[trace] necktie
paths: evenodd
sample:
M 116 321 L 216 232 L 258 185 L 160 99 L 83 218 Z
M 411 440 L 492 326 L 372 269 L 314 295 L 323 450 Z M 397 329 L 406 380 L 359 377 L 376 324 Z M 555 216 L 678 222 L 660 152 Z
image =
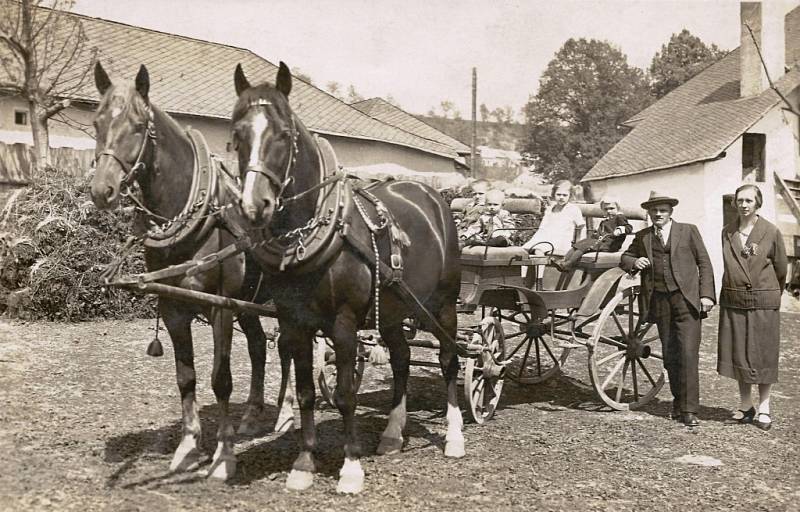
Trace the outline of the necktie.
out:
M 661 242 L 662 245 L 665 245 L 665 241 L 663 237 L 663 230 L 662 228 L 658 226 L 654 226 L 656 235 Z

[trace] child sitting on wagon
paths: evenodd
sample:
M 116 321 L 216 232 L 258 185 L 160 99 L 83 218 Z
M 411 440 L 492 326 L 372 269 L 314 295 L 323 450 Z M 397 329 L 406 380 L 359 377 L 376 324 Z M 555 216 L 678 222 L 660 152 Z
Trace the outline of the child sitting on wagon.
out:
M 465 207 L 464 214 L 457 227 L 461 234 L 473 224 L 478 221 L 486 206 L 486 196 L 489 186 L 488 181 L 481 179 L 473 182 L 471 186 L 473 193 L 473 201 Z
M 510 212 L 501 207 L 505 198 L 505 193 L 497 188 L 486 192 L 486 203 L 484 212 L 466 230 L 461 236 L 465 246 L 482 245 L 493 247 L 506 247 L 512 245 L 510 241 L 516 225 Z
M 561 271 L 567 271 L 573 269 L 580 260 L 584 253 L 592 251 L 597 252 L 616 252 L 620 250 L 627 234 L 631 233 L 633 228 L 625 217 L 620 211 L 619 201 L 605 196 L 601 201 L 600 205 L 606 216 L 600 223 L 599 227 L 592 237 L 580 240 L 575 242 L 572 249 L 566 253 L 562 261 L 554 261 L 553 265 Z

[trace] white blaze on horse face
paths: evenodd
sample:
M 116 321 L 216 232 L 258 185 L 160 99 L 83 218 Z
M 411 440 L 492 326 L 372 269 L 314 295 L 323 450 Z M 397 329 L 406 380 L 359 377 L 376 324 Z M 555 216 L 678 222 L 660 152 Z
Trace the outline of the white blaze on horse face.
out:
M 250 126 L 252 131 L 252 144 L 247 169 L 259 169 L 262 137 L 268 126 L 268 120 L 263 112 L 260 112 L 254 116 Z M 247 203 L 254 204 L 255 185 L 256 173 L 248 172 L 245 177 L 245 181 L 243 193 L 243 200 Z

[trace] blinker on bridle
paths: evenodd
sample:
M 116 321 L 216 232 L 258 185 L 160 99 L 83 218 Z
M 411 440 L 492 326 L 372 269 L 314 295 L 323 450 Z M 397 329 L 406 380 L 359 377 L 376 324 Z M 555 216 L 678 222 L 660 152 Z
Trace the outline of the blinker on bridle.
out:
M 298 151 L 298 135 L 293 114 L 290 118 L 291 129 L 290 127 L 291 141 L 290 152 L 283 179 L 270 169 L 259 159 L 259 164 L 257 168 L 249 167 L 245 170 L 245 175 L 251 172 L 259 174 L 265 177 L 279 190 L 276 198 L 279 211 L 283 209 L 283 195 L 287 187 L 294 179 L 290 173 L 296 162 Z M 249 101 L 247 109 L 263 107 L 274 105 L 273 103 L 263 98 L 257 98 Z
M 122 168 L 125 175 L 120 184 L 121 187 L 128 187 L 135 179 L 139 171 L 143 170 L 146 166 L 143 160 L 147 145 L 148 140 L 152 140 L 154 149 L 156 144 L 156 133 L 154 121 L 154 116 L 152 108 L 148 105 L 147 108 L 147 116 L 146 133 L 134 164 L 130 165 L 117 155 L 115 151 L 107 148 L 102 151 L 98 157 L 98 162 L 101 157 L 106 156 L 112 157 Z

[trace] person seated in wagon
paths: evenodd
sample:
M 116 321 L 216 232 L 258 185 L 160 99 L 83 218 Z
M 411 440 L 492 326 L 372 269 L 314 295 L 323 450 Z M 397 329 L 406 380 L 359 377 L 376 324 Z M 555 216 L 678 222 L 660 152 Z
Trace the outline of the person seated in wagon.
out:
M 617 252 L 622 248 L 626 235 L 632 233 L 633 228 L 621 210 L 619 202 L 616 198 L 604 197 L 599 204 L 605 215 L 605 219 L 601 221 L 598 230 L 590 237 L 576 241 L 561 261 L 555 260 L 552 264 L 562 272 L 572 270 L 580 260 L 584 253 L 591 251 L 596 252 Z
M 486 207 L 486 195 L 489 188 L 489 184 L 487 180 L 480 179 L 475 181 L 470 185 L 473 192 L 473 200 L 465 207 L 463 216 L 459 221 L 457 226 L 459 233 L 463 234 L 470 226 L 478 221 L 481 214 L 483 214 Z
M 484 212 L 466 230 L 461 236 L 465 246 L 482 245 L 493 247 L 508 247 L 511 243 L 511 238 L 516 225 L 510 212 L 502 208 L 506 193 L 497 189 L 492 189 L 486 193 L 486 203 Z
M 584 231 L 585 223 L 580 208 L 576 205 L 570 202 L 572 183 L 567 180 L 561 180 L 554 184 L 551 195 L 555 203 L 546 210 L 538 229 L 531 238 L 522 247 L 530 253 L 541 254 L 548 253 L 552 247 L 552 255 L 564 255 L 571 249 L 573 241 Z

